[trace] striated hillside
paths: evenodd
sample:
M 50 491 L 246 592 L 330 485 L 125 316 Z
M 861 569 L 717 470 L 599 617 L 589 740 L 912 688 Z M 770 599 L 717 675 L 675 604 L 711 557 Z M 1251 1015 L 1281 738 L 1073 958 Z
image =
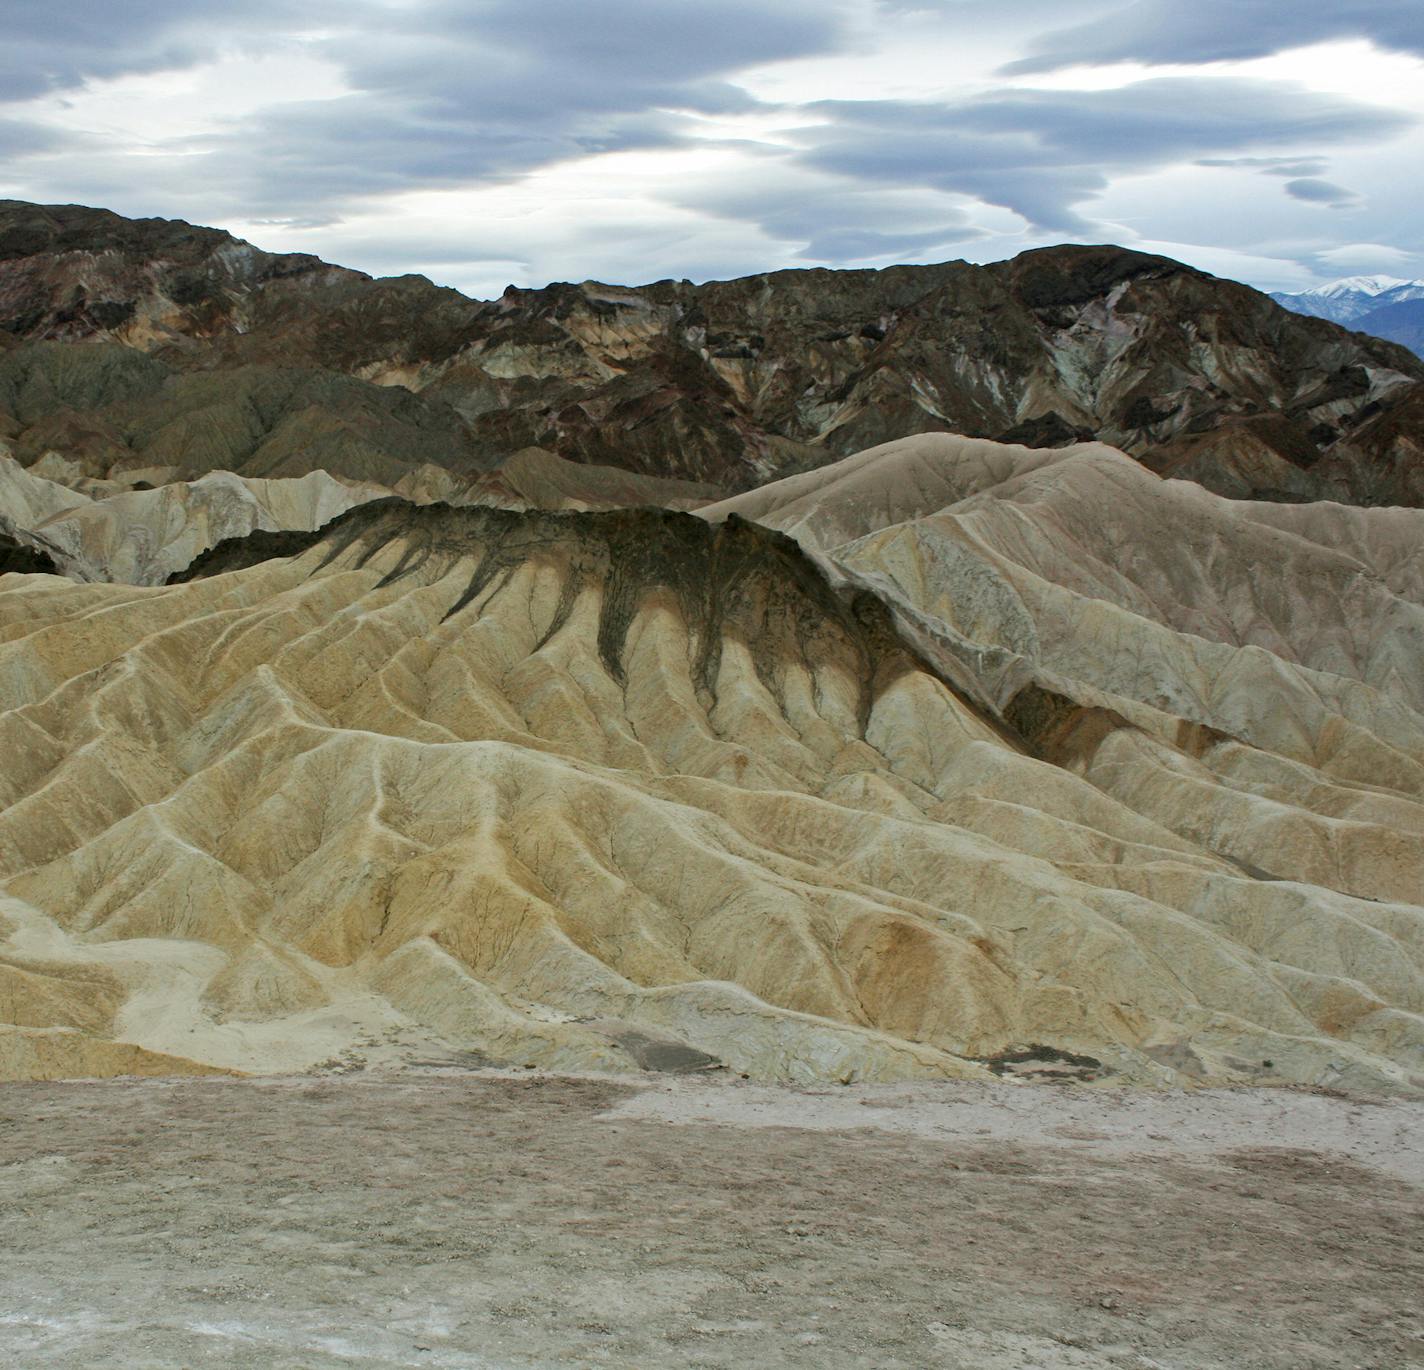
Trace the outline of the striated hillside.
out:
M 668 281 L 640 287 L 558 284 L 479 303 L 415 276 L 380 281 L 303 256 L 270 255 L 223 233 L 166 220 L 127 221 L 102 210 L 2 203 L 0 220 L 0 434 L 25 466 L 56 452 L 96 479 L 191 480 L 219 468 L 249 477 L 300 477 L 314 470 L 395 487 L 410 468 L 431 463 L 469 480 L 533 445 L 562 457 L 737 491 L 918 431 L 946 431 L 1048 447 L 1096 437 L 1161 470 L 1233 496 L 1414 505 L 1424 502 L 1419 465 L 1424 363 L 1404 348 L 1285 311 L 1259 293 L 1167 260 L 1114 247 L 1052 247 L 985 267 L 962 262 L 871 271 L 788 271 L 705 285 Z
M 1223 500 L 1187 482 L 1161 482 L 1119 453 L 1098 444 L 1041 453 L 941 436 L 895 443 L 705 510 L 710 519 L 737 513 L 789 532 L 898 609 L 904 631 L 1013 721 L 1033 747 L 1170 828 L 1257 873 L 1327 885 L 1359 895 L 1418 903 L 1424 895 L 1420 855 L 1421 723 L 1424 719 L 1424 569 L 1415 550 L 1424 516 L 1413 510 L 1362 510 L 1326 503 L 1297 507 Z M 1061 698 L 1026 710 L 1040 688 Z
M 0 1070 L 9 1075 L 306 1067 L 347 1050 L 418 1039 L 516 1064 L 594 1067 L 721 1062 L 756 1079 L 877 1079 L 1041 1072 L 1132 1081 L 1282 1081 L 1412 1092 L 1424 1089 L 1424 591 L 1417 554 L 1424 513 L 1226 501 L 1095 443 L 1051 451 L 928 434 L 887 445 L 693 514 L 651 509 L 556 513 L 373 500 L 312 531 L 222 541 L 166 588 L 78 583 L 31 573 L 0 578 L 0 849 Z

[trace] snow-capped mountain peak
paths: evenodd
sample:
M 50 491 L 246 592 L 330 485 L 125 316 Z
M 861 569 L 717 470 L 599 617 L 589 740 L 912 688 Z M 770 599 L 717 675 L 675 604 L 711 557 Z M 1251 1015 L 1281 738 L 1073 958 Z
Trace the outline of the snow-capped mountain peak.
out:
M 1347 277 L 1301 292 L 1271 294 L 1275 302 L 1294 312 L 1319 317 L 1416 346 L 1417 306 L 1410 310 L 1410 319 L 1402 321 L 1393 312 L 1386 317 L 1371 318 L 1382 311 L 1424 300 L 1424 282 L 1377 274 Z M 1402 322 L 1407 328 L 1407 337 L 1397 332 Z
M 1421 284 L 1400 278 L 1376 274 L 1352 276 L 1333 281 L 1300 293 L 1335 299 L 1347 294 L 1362 294 L 1374 297 L 1402 286 Z

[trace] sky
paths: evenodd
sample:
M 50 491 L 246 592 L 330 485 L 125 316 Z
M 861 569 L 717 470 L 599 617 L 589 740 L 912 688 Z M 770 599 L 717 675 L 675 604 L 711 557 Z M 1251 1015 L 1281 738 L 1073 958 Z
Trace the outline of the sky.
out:
M 1357 272 L 1424 278 L 1424 0 L 305 0 L 0 0 L 0 197 L 93 205 L 220 226 L 273 251 L 305 251 L 382 276 L 415 271 L 481 298 L 553 280 L 715 279 L 786 267 L 871 267 L 962 258 L 983 263 L 1054 242 L 1113 242 L 1164 254 L 1268 290 L 1295 290 Z

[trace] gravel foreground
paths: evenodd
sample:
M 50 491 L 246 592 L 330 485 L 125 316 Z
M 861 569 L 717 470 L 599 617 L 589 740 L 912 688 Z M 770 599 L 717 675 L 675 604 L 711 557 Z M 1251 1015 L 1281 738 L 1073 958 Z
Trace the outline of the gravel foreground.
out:
M 1424 1364 L 1424 1105 L 1277 1091 L 1136 1092 L 1025 1084 L 770 1089 L 719 1077 L 569 1077 L 434 1067 L 419 1072 L 269 1079 L 134 1080 L 0 1085 L 0 1363 L 18 1367 L 746 1367 L 962 1367 L 966 1370 L 1250 1370 L 1399 1369 Z

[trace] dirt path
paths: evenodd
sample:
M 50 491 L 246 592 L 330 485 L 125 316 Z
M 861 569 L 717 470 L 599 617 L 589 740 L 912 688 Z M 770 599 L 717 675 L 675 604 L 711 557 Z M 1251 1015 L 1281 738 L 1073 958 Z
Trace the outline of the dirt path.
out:
M 713 1078 L 582 1079 L 440 1071 L 321 1078 L 0 1085 L 0 1363 L 22 1367 L 744 1367 L 963 1367 L 967 1370 L 1252 1370 L 1400 1370 L 1424 1363 L 1424 1104 L 1373 1104 L 1279 1092 L 1150 1095 L 1021 1085 L 776 1091 Z

